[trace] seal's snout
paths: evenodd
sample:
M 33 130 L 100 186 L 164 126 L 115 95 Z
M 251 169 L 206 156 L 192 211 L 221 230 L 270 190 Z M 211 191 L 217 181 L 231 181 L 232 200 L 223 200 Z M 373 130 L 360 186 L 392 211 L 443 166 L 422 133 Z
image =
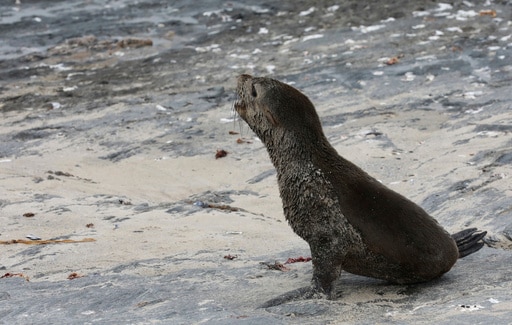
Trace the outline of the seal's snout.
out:
M 251 75 L 245 74 L 241 74 L 237 79 L 237 89 L 238 95 L 242 96 L 245 92 L 248 87 L 249 89 L 249 85 L 247 84 L 252 84 L 253 77 Z
M 242 83 L 246 82 L 245 81 L 254 78 L 250 75 L 246 74 L 240 74 L 242 75 L 238 76 L 237 80 L 239 84 Z
M 247 87 L 246 84 L 248 80 L 252 80 L 254 78 L 250 75 L 246 74 L 241 74 L 241 75 L 237 77 L 237 94 L 243 101 L 244 95 L 244 93 Z
M 246 82 L 251 79 L 254 78 L 250 75 L 246 74 L 241 74 L 241 75 L 237 77 L 237 88 L 236 90 L 238 98 L 235 102 L 234 107 L 237 112 L 239 113 L 243 118 L 246 107 L 246 101 L 245 103 L 246 98 L 245 94 L 246 90 Z

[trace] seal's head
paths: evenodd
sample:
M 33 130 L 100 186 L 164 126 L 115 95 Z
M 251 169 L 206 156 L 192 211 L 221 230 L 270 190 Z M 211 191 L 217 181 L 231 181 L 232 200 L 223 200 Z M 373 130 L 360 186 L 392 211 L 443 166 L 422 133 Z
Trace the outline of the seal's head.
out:
M 247 122 L 250 127 L 267 146 L 268 145 L 284 138 L 290 140 L 294 138 L 300 140 L 306 138 L 309 142 L 323 135 L 319 118 L 312 103 L 306 96 L 296 89 L 286 84 L 270 78 L 258 77 L 257 78 L 244 74 L 238 77 L 237 91 L 238 99 L 235 103 L 234 107 L 238 114 Z

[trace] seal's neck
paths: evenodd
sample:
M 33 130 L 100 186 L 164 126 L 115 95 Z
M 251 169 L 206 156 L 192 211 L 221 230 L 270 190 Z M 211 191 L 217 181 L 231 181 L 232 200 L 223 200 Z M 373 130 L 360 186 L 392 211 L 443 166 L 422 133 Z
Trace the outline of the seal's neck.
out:
M 302 166 L 314 166 L 315 156 L 322 155 L 322 156 L 334 150 L 323 134 L 318 135 L 314 137 L 310 136 L 307 140 L 299 136 L 289 135 L 291 134 L 274 134 L 268 139 L 262 140 L 264 141 L 271 160 L 277 171 L 283 173 L 288 173 L 292 165 L 297 167 Z
M 278 145 L 270 144 L 267 145 L 267 151 L 274 166 L 277 170 L 283 172 L 287 172 L 287 168 L 291 165 L 298 165 L 302 164 L 306 165 L 312 161 L 311 152 L 304 150 L 304 148 L 295 143 L 290 143 L 289 145 L 277 144 Z

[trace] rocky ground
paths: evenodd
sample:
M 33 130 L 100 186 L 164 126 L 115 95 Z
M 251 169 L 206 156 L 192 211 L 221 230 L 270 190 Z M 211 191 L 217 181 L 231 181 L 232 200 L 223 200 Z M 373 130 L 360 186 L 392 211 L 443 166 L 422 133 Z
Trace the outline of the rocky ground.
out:
M 0 3 L 0 234 L 0 323 L 206 324 L 302 324 L 374 323 L 509 324 L 512 317 L 512 217 L 512 112 L 512 3 L 508 1 L 377 1 L 216 1 L 13 1 Z M 339 281 L 339 300 L 307 300 L 266 309 L 255 307 L 280 293 L 307 285 L 311 276 L 310 261 L 274 266 L 291 258 L 310 256 L 307 244 L 294 234 L 283 218 L 274 172 L 263 145 L 233 113 L 235 78 L 241 73 L 271 76 L 299 88 L 315 103 L 328 138 L 341 155 L 359 165 L 391 188 L 419 203 L 452 233 L 471 226 L 488 231 L 485 249 L 459 261 L 450 272 L 437 281 L 415 286 L 397 286 L 344 273 Z M 227 151 L 227 156 L 215 158 L 220 150 Z

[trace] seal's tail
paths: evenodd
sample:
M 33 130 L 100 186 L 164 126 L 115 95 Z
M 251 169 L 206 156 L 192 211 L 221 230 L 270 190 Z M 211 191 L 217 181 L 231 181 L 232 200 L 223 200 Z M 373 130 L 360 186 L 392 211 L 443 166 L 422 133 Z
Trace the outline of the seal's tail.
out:
M 480 232 L 475 228 L 469 228 L 456 233 L 451 235 L 455 241 L 457 245 L 459 253 L 459 258 L 462 258 L 475 252 L 481 249 L 484 245 L 483 239 L 487 233 L 486 231 Z

